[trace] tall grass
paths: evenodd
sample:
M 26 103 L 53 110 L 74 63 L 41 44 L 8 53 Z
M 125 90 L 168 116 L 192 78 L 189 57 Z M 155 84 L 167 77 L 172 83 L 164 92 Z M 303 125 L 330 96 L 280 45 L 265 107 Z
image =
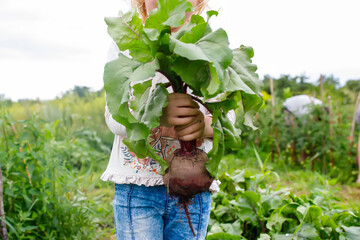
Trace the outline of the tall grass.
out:
M 1 109 L 0 126 L 0 156 L 4 187 L 4 204 L 6 215 L 5 221 L 8 229 L 10 239 L 99 239 L 108 237 L 108 233 L 113 227 L 110 202 L 104 202 L 102 198 L 108 198 L 99 191 L 103 186 L 98 177 L 98 172 L 107 160 L 109 150 L 101 141 L 93 131 L 78 131 L 63 119 L 49 122 L 42 119 L 36 114 L 25 120 L 14 120 L 6 110 Z

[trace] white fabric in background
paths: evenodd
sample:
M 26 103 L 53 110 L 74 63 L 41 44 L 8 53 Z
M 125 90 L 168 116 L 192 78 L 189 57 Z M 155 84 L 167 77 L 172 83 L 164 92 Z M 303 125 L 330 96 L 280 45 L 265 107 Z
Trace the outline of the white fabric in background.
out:
M 288 98 L 282 105 L 285 108 L 297 117 L 301 117 L 309 113 L 310 113 L 312 104 L 313 105 L 321 105 L 323 104 L 321 100 L 315 98 L 307 95 L 299 95 Z

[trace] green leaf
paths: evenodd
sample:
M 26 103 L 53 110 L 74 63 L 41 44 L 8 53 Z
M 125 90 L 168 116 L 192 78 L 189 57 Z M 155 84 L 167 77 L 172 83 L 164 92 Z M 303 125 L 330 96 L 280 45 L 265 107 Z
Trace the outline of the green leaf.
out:
M 179 29 L 177 32 L 173 33 L 172 32 L 172 36 L 176 38 L 176 39 L 180 39 L 186 34 L 190 32 L 193 28 L 199 24 L 205 23 L 205 21 L 203 17 L 199 15 L 192 15 L 192 16 L 189 22 Z M 211 29 L 210 30 L 211 32 Z
M 341 227 L 345 230 L 346 236 L 346 238 L 349 240 L 355 240 L 359 239 L 360 233 L 360 227 L 354 226 L 349 227 L 343 226 Z
M 241 222 L 239 221 L 237 221 L 233 223 L 221 223 L 220 226 L 222 228 L 223 232 L 225 232 L 232 235 L 240 236 L 242 232 L 242 229 L 240 225 Z
M 204 86 L 203 88 L 208 88 L 203 94 L 207 98 L 213 97 L 223 90 L 223 81 L 225 72 L 224 70 L 229 66 L 232 60 L 232 52 L 229 48 L 229 43 L 226 32 L 222 29 L 218 29 L 217 31 L 210 33 L 206 35 L 200 39 L 195 43 L 185 43 L 171 36 L 171 41 L 175 43 L 174 53 L 191 61 L 195 61 L 200 60 L 205 61 L 210 63 L 209 65 L 212 78 L 210 80 L 209 85 Z M 210 69 L 214 67 L 214 70 Z M 194 78 L 193 81 L 197 81 Z M 209 89 L 208 86 L 212 87 Z
M 108 27 L 108 32 L 115 42 L 121 51 L 129 50 L 132 57 L 136 60 L 143 62 L 148 62 L 152 60 L 151 50 L 149 46 L 142 41 L 141 36 L 143 33 L 143 28 L 142 21 L 139 17 L 136 8 L 132 8 L 129 12 L 125 13 L 119 12 L 119 17 L 108 17 L 104 19 Z
M 254 205 L 254 207 L 257 206 L 261 205 L 260 201 L 261 197 L 260 194 L 257 193 L 252 191 L 245 191 L 247 192 L 243 193 L 242 197 L 246 198 L 246 199 Z
M 240 136 L 241 132 L 241 130 L 236 128 L 235 127 L 234 125 L 229 119 L 225 113 L 222 113 L 219 117 L 220 122 L 223 130 L 224 136 L 224 143 L 227 147 L 232 149 L 235 150 L 240 148 L 241 140 Z
M 207 11 L 207 23 L 209 21 L 212 16 L 218 16 L 218 12 L 214 10 L 209 10 L 211 11 Z
M 239 209 L 238 214 L 239 214 L 239 218 L 243 221 L 250 221 L 255 224 L 259 223 L 258 222 L 257 216 L 253 208 L 248 199 L 242 198 L 240 198 L 237 203 L 237 205 Z
M 131 75 L 141 64 L 138 62 L 128 58 L 122 54 L 120 54 L 118 59 L 110 62 L 105 65 L 104 74 L 104 86 L 106 93 L 106 99 L 109 110 L 115 120 L 117 120 L 116 118 L 124 115 L 118 113 L 121 105 L 129 102 L 130 83 L 129 79 Z
M 303 224 L 297 234 L 301 239 L 313 239 L 320 240 L 320 238 L 315 228 L 312 226 L 308 224 Z
M 185 33 L 180 39 L 181 42 L 188 43 L 195 43 L 201 39 L 203 36 L 208 34 L 212 31 L 208 24 L 209 23 L 203 23 L 199 24 L 191 29 L 191 30 Z
M 149 96 L 150 88 L 152 84 L 152 80 L 147 80 L 149 81 L 142 82 L 134 85 L 133 88 L 133 92 L 134 100 L 132 101 L 131 102 L 130 108 L 134 110 L 135 113 L 138 113 L 143 106 L 144 102 L 146 102 Z M 138 120 L 139 118 L 140 117 L 136 117 L 136 115 L 134 114 L 135 116 Z
M 230 176 L 232 181 L 235 183 L 239 184 L 240 183 L 244 183 L 245 181 L 245 170 L 241 170 L 237 172 L 234 172 L 237 174 L 233 174 Z
M 277 234 L 277 233 L 273 235 L 273 239 L 280 240 L 293 240 L 294 238 L 293 239 L 292 234 Z
M 321 223 L 323 227 L 330 227 L 334 230 L 336 230 L 336 229 L 338 226 L 333 219 L 326 215 L 325 215 L 321 217 Z
M 270 235 L 262 233 L 262 235 L 261 233 L 258 239 L 259 240 L 270 240 L 271 239 Z
M 254 121 L 255 115 L 260 108 L 262 106 L 263 102 L 262 98 L 256 94 L 248 94 L 243 92 L 242 95 L 243 108 L 245 113 L 244 116 L 244 125 L 246 125 L 250 127 L 254 130 L 258 129 L 254 125 Z
M 233 92 L 229 92 L 219 95 L 213 103 L 213 101 L 207 102 L 205 102 L 205 105 L 213 112 L 215 112 L 221 109 L 224 113 L 228 113 L 231 110 L 238 108 L 241 103 L 242 96 L 240 91 L 237 91 Z
M 129 78 L 129 81 L 133 84 L 143 80 L 148 79 L 155 76 L 155 72 L 158 68 L 157 64 L 153 62 L 149 62 L 149 63 L 139 65 L 131 74 Z
M 256 158 L 258 162 L 262 173 L 264 172 L 264 166 L 260 156 L 259 155 L 254 145 L 253 144 L 253 149 L 255 153 Z
M 109 110 L 115 120 L 124 125 L 137 122 L 137 121 L 130 112 L 128 106 L 129 101 L 130 97 L 131 87 L 130 83 L 135 83 L 149 78 L 155 76 L 155 71 L 154 64 L 150 63 L 144 65 L 139 63 L 138 62 L 128 58 L 122 54 L 120 54 L 118 59 L 110 62 L 105 65 L 104 76 L 104 86 L 106 93 L 106 99 Z
M 308 215 L 310 219 L 311 222 L 320 222 L 321 220 L 322 212 L 323 212 L 321 208 L 322 207 L 316 206 L 310 206 L 309 208 Z
M 213 113 L 213 121 L 211 126 L 212 126 L 214 134 L 213 135 L 213 146 L 212 148 L 207 155 L 210 160 L 205 164 L 206 168 L 212 177 L 217 177 L 218 167 L 222 158 L 224 154 L 225 149 L 224 140 L 224 133 L 222 128 L 221 123 L 217 116 Z
M 237 74 L 238 74 L 242 81 L 246 83 L 255 93 L 259 93 L 262 85 L 256 73 L 257 67 L 256 65 L 252 63 L 251 59 L 254 55 L 254 51 L 251 47 L 241 46 L 241 47 L 233 50 L 233 60 L 231 66 Z
M 158 0 L 158 7 L 150 13 L 148 18 L 145 23 L 145 28 L 157 29 L 159 33 L 163 30 L 164 26 L 179 27 L 183 25 L 185 21 L 185 13 L 193 10 L 192 4 L 186 0 Z
M 210 68 L 210 64 L 208 62 L 199 60 L 197 61 L 191 61 L 187 59 L 182 57 L 177 57 L 172 66 L 172 70 L 178 74 L 181 78 L 192 90 L 195 95 L 202 97 L 204 92 L 206 95 L 206 90 L 211 80 L 211 73 L 207 70 Z
M 228 92 L 235 91 L 239 90 L 249 94 L 255 94 L 250 87 L 248 87 L 239 75 L 240 74 L 231 67 L 235 65 L 234 60 L 232 63 L 227 69 L 225 73 L 224 80 L 224 84 L 225 88 L 224 91 Z
M 212 234 L 206 237 L 206 240 L 245 240 L 247 239 L 241 236 L 234 235 L 226 233 L 214 233 L 216 234 Z
M 237 90 L 241 91 L 242 99 L 242 103 L 244 111 L 244 124 L 250 127 L 255 130 L 258 129 L 253 125 L 255 113 L 259 110 L 263 103 L 262 99 L 259 95 L 259 90 L 262 85 L 256 73 L 257 67 L 252 63 L 251 59 L 254 54 L 252 48 L 241 46 L 243 47 L 233 50 L 233 59 L 229 67 L 226 71 L 225 76 L 225 91 L 232 91 Z
M 149 99 L 144 106 L 144 113 L 141 118 L 140 122 L 141 122 L 148 126 L 150 129 L 158 127 L 160 124 L 160 118 L 162 114 L 162 109 L 167 106 L 167 99 L 168 93 L 165 87 L 160 84 L 157 84 L 154 91 L 150 95 Z
M 217 176 L 218 166 L 224 154 L 225 147 L 233 149 L 239 149 L 240 147 L 241 140 L 240 136 L 241 132 L 239 129 L 235 128 L 233 124 L 229 119 L 226 114 L 221 111 L 221 109 L 213 110 L 213 121 L 212 126 L 214 131 L 213 142 L 213 146 L 212 150 L 208 153 L 208 157 L 212 160 L 206 163 L 206 167 L 209 172 L 212 176 Z
M 272 231 L 276 232 L 280 232 L 282 228 L 282 224 L 287 220 L 281 213 L 282 212 L 274 212 L 269 218 L 266 224 L 266 227 Z

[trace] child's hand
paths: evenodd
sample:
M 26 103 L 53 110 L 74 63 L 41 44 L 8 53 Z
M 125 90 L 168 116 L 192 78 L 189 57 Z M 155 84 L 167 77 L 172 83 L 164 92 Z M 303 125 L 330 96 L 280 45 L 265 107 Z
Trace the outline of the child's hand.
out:
M 168 97 L 168 103 L 167 107 L 163 109 L 163 114 L 160 120 L 161 125 L 168 127 L 174 127 L 176 135 L 179 139 L 185 141 L 189 141 L 197 139 L 203 137 L 205 132 L 205 124 L 204 117 L 203 113 L 199 110 L 199 106 L 189 95 L 180 93 L 171 93 Z

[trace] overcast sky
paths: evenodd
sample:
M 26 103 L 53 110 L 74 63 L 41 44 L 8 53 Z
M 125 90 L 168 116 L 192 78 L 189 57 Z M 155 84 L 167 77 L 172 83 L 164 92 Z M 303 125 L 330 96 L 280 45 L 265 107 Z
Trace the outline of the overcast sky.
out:
M 13 100 L 24 99 L 52 99 L 77 85 L 89 87 L 93 90 L 100 90 L 103 85 L 102 76 L 110 38 L 107 33 L 104 17 L 117 15 L 118 10 L 125 10 L 129 7 L 126 0 L 64 0 L 60 1 L 48 0 L 0 0 L 0 93 Z M 258 65 L 258 73 L 261 79 L 265 74 L 277 77 L 283 74 L 298 75 L 303 74 L 309 77 L 310 82 L 316 81 L 321 74 L 329 75 L 333 74 L 343 84 L 350 79 L 360 79 L 360 0 L 247 0 L 210 0 L 210 8 L 219 10 L 219 16 L 212 19 L 212 25 L 214 29 L 221 27 L 225 29 L 229 36 L 231 47 L 235 48 L 242 44 L 252 46 L 255 51 L 254 63 Z

